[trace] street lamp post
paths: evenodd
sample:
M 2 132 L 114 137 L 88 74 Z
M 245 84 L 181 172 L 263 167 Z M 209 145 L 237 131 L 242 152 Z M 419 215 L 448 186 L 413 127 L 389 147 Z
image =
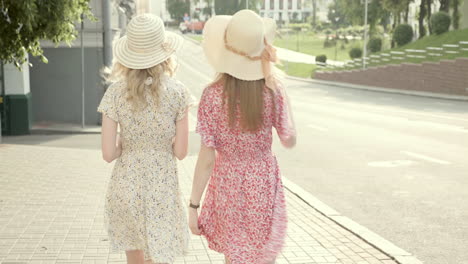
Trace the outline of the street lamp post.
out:
M 249 9 L 249 0 L 246 0 L 246 9 Z
M 363 52 L 363 61 L 362 59 L 363 65 L 363 69 L 366 69 L 367 48 L 367 43 L 368 33 L 367 29 L 368 19 L 368 0 L 365 0 L 365 13 L 364 30 L 364 35 Z
M 336 35 L 335 33 L 335 61 L 337 61 L 337 47 L 339 38 L 338 31 L 339 28 L 338 24 L 338 20 L 340 19 L 339 17 L 335 17 Z
M 85 15 L 81 14 L 81 30 L 80 34 L 81 54 L 81 104 L 81 113 L 81 125 L 84 130 L 85 126 L 85 71 L 84 42 L 84 16 Z

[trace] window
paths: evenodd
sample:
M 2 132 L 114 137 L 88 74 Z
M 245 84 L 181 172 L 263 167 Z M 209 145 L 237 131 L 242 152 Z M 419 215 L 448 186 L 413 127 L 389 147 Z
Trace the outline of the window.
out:
M 300 10 L 302 9 L 302 0 L 297 0 L 297 9 Z
M 270 0 L 270 10 L 274 10 L 275 8 L 274 3 L 275 1 L 274 0 Z M 267 1 L 269 0 L 265 0 Z
M 279 0 L 279 8 L 281 11 L 284 7 L 284 0 Z
M 288 0 L 288 9 L 291 10 L 292 8 L 292 0 Z

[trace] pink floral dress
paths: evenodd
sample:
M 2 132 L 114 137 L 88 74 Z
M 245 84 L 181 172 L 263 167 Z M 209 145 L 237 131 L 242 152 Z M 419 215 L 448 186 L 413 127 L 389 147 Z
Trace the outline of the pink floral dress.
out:
M 265 101 L 263 128 L 254 133 L 241 132 L 238 121 L 235 129 L 229 127 L 227 111 L 223 104 L 223 85 L 218 83 L 206 88 L 203 93 L 199 106 L 197 130 L 206 146 L 215 148 L 217 152 L 215 165 L 206 193 L 199 219 L 199 224 L 202 234 L 207 240 L 210 248 L 227 256 L 233 264 L 261 264 L 273 260 L 280 251 L 283 245 L 286 233 L 287 219 L 284 193 L 277 161 L 272 152 L 272 127 L 275 127 L 280 138 L 286 138 L 293 132 L 287 122 L 288 116 L 285 98 L 280 91 L 273 95 L 265 87 L 264 94 Z

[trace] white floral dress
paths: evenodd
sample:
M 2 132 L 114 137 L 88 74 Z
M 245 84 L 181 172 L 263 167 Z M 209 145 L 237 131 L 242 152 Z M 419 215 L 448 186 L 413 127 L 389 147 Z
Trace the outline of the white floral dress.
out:
M 186 250 L 189 238 L 186 217 L 180 194 L 176 161 L 172 148 L 172 139 L 175 135 L 176 127 L 176 121 L 181 119 L 185 116 L 187 107 L 192 103 L 192 97 L 184 85 L 169 76 L 163 75 L 159 106 L 156 108 L 149 92 L 145 94 L 148 103 L 147 107 L 139 112 L 133 112 L 130 104 L 126 99 L 126 85 L 122 82 L 113 83 L 105 93 L 97 110 L 119 123 L 122 142 L 122 154 L 116 161 L 106 194 L 104 220 L 110 241 L 112 251 L 137 249 L 144 250 L 146 260 L 151 260 L 157 263 L 172 263 L 177 255 L 182 255 Z

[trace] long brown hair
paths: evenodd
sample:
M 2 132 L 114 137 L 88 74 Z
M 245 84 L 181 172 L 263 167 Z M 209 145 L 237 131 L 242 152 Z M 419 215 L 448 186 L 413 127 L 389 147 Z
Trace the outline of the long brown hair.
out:
M 127 86 L 127 100 L 132 106 L 132 110 L 137 111 L 144 109 L 147 105 L 147 102 L 144 96 L 145 91 L 147 88 L 145 81 L 148 77 L 152 77 L 153 81 L 149 88 L 156 107 L 159 105 L 159 100 L 160 92 L 159 88 L 161 84 L 161 75 L 165 73 L 171 76 L 174 74 L 176 66 L 171 57 L 169 59 L 150 68 L 144 69 L 130 69 L 115 61 L 111 69 L 106 69 L 105 75 L 108 74 L 106 79 L 108 82 L 125 81 Z
M 265 101 L 264 100 L 265 79 L 253 81 L 246 81 L 238 79 L 228 74 L 224 74 L 218 79 L 224 83 L 223 95 L 224 99 L 223 102 L 227 109 L 229 124 L 231 128 L 235 127 L 237 119 L 239 118 L 240 126 L 243 131 L 254 132 L 258 131 L 263 125 L 263 121 L 264 117 L 263 114 Z

